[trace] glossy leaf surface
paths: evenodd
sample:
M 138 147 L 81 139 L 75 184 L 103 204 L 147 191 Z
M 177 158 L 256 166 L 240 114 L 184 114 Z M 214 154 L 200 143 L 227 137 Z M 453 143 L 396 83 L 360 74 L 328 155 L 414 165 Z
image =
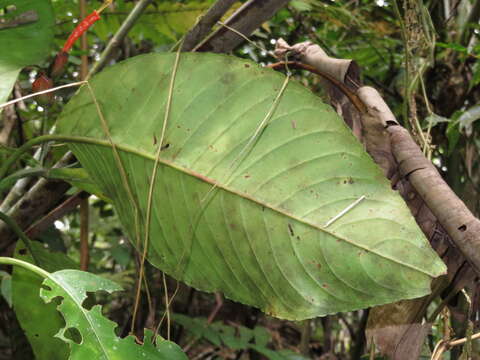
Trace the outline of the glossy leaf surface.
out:
M 258 307 L 268 313 L 282 318 L 301 319 L 422 296 L 430 292 L 430 279 L 444 273 L 445 267 L 430 247 L 404 203 L 335 112 L 308 90 L 291 80 L 276 107 L 273 106 L 284 81 L 284 76 L 244 60 L 214 54 L 182 54 L 176 75 L 171 109 L 155 182 L 148 254 L 149 261 L 172 276 L 204 291 L 221 291 L 231 299 Z M 137 57 L 112 67 L 92 79 L 91 85 L 112 139 L 106 135 L 90 92 L 85 86 L 66 107 L 58 123 L 59 133 L 86 138 L 71 144 L 72 150 L 105 194 L 113 200 L 122 222 L 134 243 L 137 230 L 143 239 L 149 186 L 161 135 L 175 55 L 152 54 Z M 330 225 L 326 224 L 363 195 L 365 199 Z M 140 221 L 136 222 L 135 210 L 129 191 L 138 205 Z M 110 139 L 120 155 L 121 166 L 115 158 Z M 273 114 L 264 129 L 260 125 L 272 110 Z

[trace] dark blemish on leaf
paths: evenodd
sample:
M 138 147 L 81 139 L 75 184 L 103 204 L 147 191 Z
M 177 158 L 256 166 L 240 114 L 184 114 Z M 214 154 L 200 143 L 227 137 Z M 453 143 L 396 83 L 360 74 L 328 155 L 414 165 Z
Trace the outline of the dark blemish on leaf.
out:
M 322 283 L 322 287 L 327 288 L 328 288 L 328 285 L 324 283 L 323 285 Z
M 265 211 L 265 206 L 262 206 L 262 211 Z
M 156 145 L 157 143 L 157 138 L 155 134 L 153 134 L 153 145 Z
M 322 267 L 320 263 L 317 263 L 316 266 L 319 270 L 321 267 Z
M 249 174 L 247 174 L 243 177 L 247 179 L 251 177 Z
M 181 128 L 181 126 L 179 125 L 177 125 L 177 128 Z
M 467 226 L 464 224 L 459 227 L 458 228 L 459 231 L 464 232 L 467 230 Z
M 231 229 L 236 229 L 237 226 L 235 225 L 237 224 L 231 223 L 229 225 Z
M 299 242 L 301 240 L 300 236 L 296 236 L 296 238 Z
M 251 66 L 248 64 L 244 64 L 245 69 L 246 68 L 249 68 Z
M 168 149 L 170 147 L 170 143 L 166 143 L 168 144 L 163 145 L 161 149 L 162 151 Z
M 228 72 L 219 80 L 226 85 L 227 85 L 231 84 L 234 80 L 234 74 L 232 72 Z
M 288 227 L 290 234 L 292 237 L 295 236 L 292 225 L 289 223 L 288 222 Z
M 348 182 L 350 183 L 348 184 L 353 184 L 354 182 L 353 178 L 350 177 Z
M 296 121 L 294 120 L 291 121 L 292 127 L 294 129 L 296 129 L 297 128 Z
M 26 255 L 27 253 L 27 249 L 23 248 L 24 249 L 20 249 L 19 252 L 20 255 Z
M 34 334 L 35 337 L 39 337 L 39 334 Z

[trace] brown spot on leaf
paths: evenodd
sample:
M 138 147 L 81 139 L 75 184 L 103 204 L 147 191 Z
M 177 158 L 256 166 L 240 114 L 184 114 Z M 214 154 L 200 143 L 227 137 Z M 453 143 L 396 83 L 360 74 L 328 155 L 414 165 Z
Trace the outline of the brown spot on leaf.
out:
M 295 236 L 292 225 L 289 223 L 288 222 L 288 227 L 290 234 L 292 237 Z

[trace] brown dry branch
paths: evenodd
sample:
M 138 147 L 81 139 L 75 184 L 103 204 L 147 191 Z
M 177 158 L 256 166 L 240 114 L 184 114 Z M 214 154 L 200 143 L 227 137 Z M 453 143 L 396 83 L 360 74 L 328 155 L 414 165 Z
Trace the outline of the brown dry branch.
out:
M 454 243 L 473 267 L 480 275 L 480 222 L 470 211 L 445 182 L 431 162 L 424 157 L 422 151 L 413 141 L 409 133 L 402 126 L 389 126 L 387 130 L 392 142 L 392 151 L 398 164 L 401 175 L 411 183 L 452 239 Z
M 304 42 L 291 46 L 281 38 L 276 41 L 275 55 L 281 60 L 285 59 L 285 54 L 290 58 L 295 59 L 316 69 L 322 74 L 327 74 L 351 90 L 350 93 L 354 93 L 362 85 L 359 77 L 360 73 L 358 66 L 354 60 L 336 59 L 328 56 L 321 47 L 310 42 Z M 362 128 L 360 114 L 358 107 L 361 102 L 357 102 L 356 109 L 353 102 L 344 91 L 330 81 L 324 83 L 327 92 L 330 98 L 330 102 L 340 116 L 342 116 L 347 125 L 351 128 L 355 136 L 361 141 L 362 139 Z
M 243 34 L 247 37 L 262 24 L 269 19 L 281 8 L 287 4 L 290 0 L 249 0 L 238 9 L 230 18 L 225 21 L 225 24 Z M 218 29 L 209 37 L 196 47 L 194 51 L 222 53 L 227 53 L 231 51 L 241 44 L 244 40 L 242 37 L 223 26 Z
M 213 4 L 209 10 L 201 17 L 197 23 L 187 34 L 184 39 L 182 47 L 182 51 L 190 51 L 206 37 L 218 20 L 219 21 L 237 0 L 219 0 Z
M 287 53 L 314 67 L 321 73 L 326 73 L 345 86 L 340 86 L 329 79 L 330 84 L 337 88 L 337 93 L 329 91 L 333 106 L 351 128 L 358 139 L 364 143 L 367 151 L 383 170 L 386 177 L 391 179 L 393 187 L 397 189 L 406 202 L 420 227 L 447 265 L 448 273 L 446 277 L 436 279 L 432 285 L 432 294 L 419 299 L 408 300 L 373 308 L 370 312 L 367 334 L 369 340 L 373 339 L 380 351 L 393 359 L 404 359 L 407 353 L 411 359 L 418 357 L 423 341 L 431 326 L 431 322 L 421 323 L 428 306 L 434 298 L 443 292 L 450 296 L 458 291 L 475 277 L 472 267 L 465 263 L 465 257 L 472 264 L 479 264 L 479 250 L 478 238 L 474 232 L 478 222 L 463 204 L 443 181 L 434 167 L 424 156 L 407 131 L 399 125 L 391 111 L 376 90 L 370 87 L 360 87 L 358 81 L 352 81 L 348 73 L 354 73 L 353 78 L 358 77 L 358 68 L 351 72 L 353 61 L 332 59 L 317 45 L 307 42 L 291 46 L 280 40 L 277 44 L 277 55 L 281 57 Z M 345 113 L 345 99 L 351 100 L 352 96 L 365 105 L 362 110 L 351 101 L 349 112 Z M 352 126 L 352 119 L 359 122 L 354 124 L 358 128 Z M 340 100 L 334 97 L 340 93 Z

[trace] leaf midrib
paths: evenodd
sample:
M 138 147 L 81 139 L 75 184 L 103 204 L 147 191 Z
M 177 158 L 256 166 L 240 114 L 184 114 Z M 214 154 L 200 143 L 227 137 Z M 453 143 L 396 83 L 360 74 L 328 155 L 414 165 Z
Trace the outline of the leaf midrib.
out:
M 255 203 L 298 222 L 323 232 L 337 239 L 397 264 L 401 265 L 407 268 L 415 270 L 434 279 L 436 275 L 430 273 L 411 264 L 406 263 L 386 255 L 377 252 L 369 248 L 351 241 L 335 233 L 330 231 L 325 228 L 298 217 L 282 209 L 275 207 L 271 204 L 264 202 L 249 195 L 224 185 L 206 176 L 167 160 L 159 158 L 159 163 L 163 164 L 183 173 L 230 193 Z M 115 143 L 115 147 L 118 149 L 128 153 L 140 156 L 153 162 L 155 161 L 155 155 L 134 148 L 127 145 Z M 70 141 L 77 143 L 92 144 L 112 148 L 111 144 L 106 140 L 88 137 L 72 136 Z

